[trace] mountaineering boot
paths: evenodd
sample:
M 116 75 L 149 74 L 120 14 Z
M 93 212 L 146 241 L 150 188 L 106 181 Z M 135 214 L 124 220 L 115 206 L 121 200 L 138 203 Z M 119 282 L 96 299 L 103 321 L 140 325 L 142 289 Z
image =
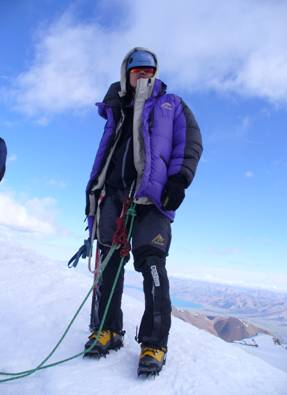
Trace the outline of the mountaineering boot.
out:
M 139 362 L 138 372 L 138 376 L 142 375 L 140 374 L 145 374 L 146 376 L 153 375 L 157 375 L 161 371 L 164 364 L 165 364 L 166 358 L 167 349 L 163 347 L 158 347 L 158 348 L 147 346 L 142 346 L 141 351 Z
M 92 346 L 97 338 L 96 344 L 92 348 L 92 349 L 86 352 L 84 356 L 89 356 L 97 358 L 104 356 L 109 353 L 109 350 L 119 350 L 123 345 L 124 331 L 118 333 L 108 330 L 104 330 L 100 331 L 95 330 L 91 334 L 88 341 L 85 345 L 85 350 L 88 350 Z

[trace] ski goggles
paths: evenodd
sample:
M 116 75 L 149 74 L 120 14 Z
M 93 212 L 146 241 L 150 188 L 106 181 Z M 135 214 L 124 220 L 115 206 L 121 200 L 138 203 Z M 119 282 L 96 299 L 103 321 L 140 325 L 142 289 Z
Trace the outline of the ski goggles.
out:
M 142 73 L 146 74 L 150 74 L 154 75 L 155 73 L 155 68 L 153 67 L 135 67 L 130 69 L 130 73 L 135 74 Z

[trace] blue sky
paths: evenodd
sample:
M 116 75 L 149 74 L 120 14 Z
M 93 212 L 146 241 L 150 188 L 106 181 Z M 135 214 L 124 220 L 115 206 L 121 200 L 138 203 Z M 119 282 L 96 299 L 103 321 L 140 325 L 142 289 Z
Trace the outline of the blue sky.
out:
M 286 149 L 287 67 L 286 30 L 287 4 L 282 1 L 222 1 L 214 10 L 212 1 L 179 1 L 177 8 L 173 9 L 173 2 L 159 1 L 154 4 L 149 0 L 141 3 L 129 1 L 69 1 L 43 0 L 40 7 L 36 0 L 0 2 L 0 41 L 1 51 L 0 74 L 0 134 L 7 142 L 9 153 L 6 177 L 0 188 L 0 239 L 14 241 L 53 257 L 66 260 L 84 240 L 84 192 L 104 123 L 98 116 L 94 103 L 101 100 L 110 83 L 119 79 L 120 62 L 133 46 L 147 46 L 158 54 L 160 65 L 160 78 L 167 83 L 170 91 L 182 96 L 192 109 L 201 128 L 204 142 L 204 152 L 197 174 L 173 225 L 173 242 L 169 259 L 169 273 L 210 280 L 287 289 L 287 243 L 286 186 L 287 162 Z

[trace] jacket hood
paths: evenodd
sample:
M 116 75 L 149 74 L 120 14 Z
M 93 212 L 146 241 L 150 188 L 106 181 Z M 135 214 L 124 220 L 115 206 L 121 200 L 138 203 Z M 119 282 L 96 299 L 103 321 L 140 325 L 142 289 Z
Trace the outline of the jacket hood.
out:
M 121 88 L 119 94 L 121 97 L 126 95 L 127 91 L 127 84 L 126 77 L 127 63 L 130 56 L 135 52 L 140 50 L 141 51 L 146 51 L 152 54 L 155 58 L 157 64 L 157 68 L 155 74 L 151 79 L 152 83 L 153 84 L 156 77 L 158 73 L 158 60 L 156 54 L 150 50 L 146 48 L 142 47 L 135 47 L 127 53 L 121 65 L 121 82 L 120 80 Z

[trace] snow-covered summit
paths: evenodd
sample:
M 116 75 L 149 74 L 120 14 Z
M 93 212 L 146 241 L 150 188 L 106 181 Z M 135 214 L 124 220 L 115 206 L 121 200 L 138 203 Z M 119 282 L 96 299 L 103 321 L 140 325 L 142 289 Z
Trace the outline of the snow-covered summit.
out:
M 143 305 L 134 298 L 125 295 L 123 302 L 125 335 L 125 347 L 117 352 L 111 352 L 106 359 L 96 360 L 79 358 L 60 366 L 38 372 L 32 376 L 9 383 L 0 384 L 0 394 L 5 395 L 67 395 L 113 394 L 120 395 L 136 395 L 153 392 L 163 394 L 192 395 L 287 395 L 287 374 L 273 367 L 256 357 L 178 319 L 173 318 L 166 366 L 156 380 L 139 378 L 136 373 L 139 353 L 139 346 L 134 339 L 136 327 L 140 322 Z M 40 257 L 33 256 L 30 252 L 14 248 L 7 248 L 1 243 L 0 248 L 0 323 L 0 371 L 16 372 L 36 366 L 49 352 L 56 343 L 91 285 L 92 277 L 79 271 L 71 270 L 60 264 Z M 90 308 L 89 303 L 84 308 L 64 342 L 52 358 L 52 362 L 81 352 L 89 333 L 88 327 Z

